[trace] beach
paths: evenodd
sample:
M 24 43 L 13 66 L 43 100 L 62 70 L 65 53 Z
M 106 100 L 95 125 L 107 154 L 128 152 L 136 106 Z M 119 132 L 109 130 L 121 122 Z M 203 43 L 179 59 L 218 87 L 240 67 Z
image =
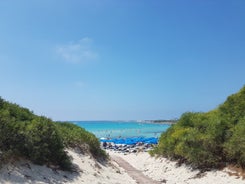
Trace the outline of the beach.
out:
M 97 161 L 90 155 L 79 152 L 79 150 L 68 150 L 68 154 L 72 157 L 72 161 L 76 169 L 72 172 L 68 172 L 59 170 L 54 167 L 52 168 L 45 166 L 36 165 L 26 160 L 14 161 L 8 164 L 3 166 L 0 171 L 0 183 L 3 184 L 48 184 L 61 184 L 65 183 L 72 184 L 126 184 L 136 184 L 136 182 L 121 168 L 114 162 L 102 163 Z
M 131 153 L 130 154 L 120 153 L 114 151 L 108 150 L 108 154 L 112 157 L 115 156 L 119 157 L 123 159 L 129 163 L 135 168 L 140 171 L 145 175 L 151 178 L 156 181 L 159 181 L 160 183 L 175 184 L 214 184 L 212 183 L 219 184 L 244 184 L 245 182 L 239 174 L 231 169 L 225 168 L 222 170 L 216 170 L 203 172 L 203 173 L 198 170 L 194 170 L 190 167 L 185 165 L 178 166 L 177 162 L 164 158 L 158 157 L 160 158 L 151 157 L 147 152 Z
M 226 168 L 222 170 L 209 171 L 202 173 L 197 170 L 193 170 L 189 167 L 185 165 L 177 166 L 176 162 L 163 158 L 159 158 L 151 157 L 147 152 L 127 153 L 121 153 L 110 150 L 106 150 L 110 157 L 110 161 L 102 163 L 95 160 L 91 155 L 82 153 L 78 150 L 72 149 L 74 150 L 69 149 L 68 152 L 72 159 L 75 169 L 73 172 L 68 172 L 59 170 L 54 167 L 51 167 L 36 165 L 26 160 L 22 160 L 10 162 L 9 164 L 2 167 L 0 171 L 0 183 L 4 184 L 19 183 L 34 183 L 38 184 L 51 183 L 60 184 L 64 183 L 79 184 L 126 184 L 135 184 L 138 182 L 131 176 L 134 171 L 144 175 L 157 183 L 178 184 L 205 184 L 209 183 L 222 184 L 243 184 L 245 181 L 230 169 Z M 127 171 L 119 164 L 115 161 L 115 157 L 120 158 L 134 168 Z M 235 175 L 230 176 L 231 172 Z M 140 180 L 144 182 L 144 179 Z

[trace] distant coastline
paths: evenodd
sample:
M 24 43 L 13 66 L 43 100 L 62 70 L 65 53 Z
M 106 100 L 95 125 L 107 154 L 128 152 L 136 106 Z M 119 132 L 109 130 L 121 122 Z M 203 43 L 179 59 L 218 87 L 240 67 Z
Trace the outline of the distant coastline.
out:
M 153 123 L 166 124 L 172 124 L 170 125 L 175 124 L 176 124 L 178 120 L 179 119 L 175 119 L 173 120 L 147 120 L 148 122 Z

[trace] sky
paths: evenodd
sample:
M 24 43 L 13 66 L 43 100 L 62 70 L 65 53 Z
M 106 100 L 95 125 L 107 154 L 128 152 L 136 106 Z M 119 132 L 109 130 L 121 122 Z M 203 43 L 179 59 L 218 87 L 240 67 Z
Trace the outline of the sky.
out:
M 8 1 L 0 1 L 0 96 L 9 101 L 31 109 L 36 114 L 46 116 L 55 120 L 128 120 L 173 119 L 178 118 L 186 111 L 204 112 L 217 108 L 228 96 L 240 90 L 245 84 L 245 0 L 207 0 L 203 1 L 191 0 L 76 0 L 10 0 Z

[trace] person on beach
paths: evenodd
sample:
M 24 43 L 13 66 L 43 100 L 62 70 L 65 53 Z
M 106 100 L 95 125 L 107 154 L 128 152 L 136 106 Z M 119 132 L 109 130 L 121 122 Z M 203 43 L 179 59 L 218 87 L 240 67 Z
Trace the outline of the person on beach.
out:
M 103 142 L 103 148 L 106 148 L 107 147 L 107 143 L 105 142 Z

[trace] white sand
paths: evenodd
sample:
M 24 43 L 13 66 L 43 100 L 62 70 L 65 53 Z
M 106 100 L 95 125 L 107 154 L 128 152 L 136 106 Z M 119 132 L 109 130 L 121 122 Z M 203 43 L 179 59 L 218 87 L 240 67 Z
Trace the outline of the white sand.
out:
M 0 170 L 0 184 L 19 183 L 32 183 L 37 184 L 52 183 L 59 184 L 63 183 L 84 184 L 136 184 L 136 182 L 121 168 L 114 162 L 110 162 L 107 164 L 102 164 L 97 162 L 90 156 L 81 154 L 74 150 L 68 150 L 69 154 L 73 157 L 73 162 L 77 168 L 77 172 L 73 172 L 73 173 L 56 170 L 43 166 L 34 165 L 28 161 L 20 161 L 6 165 Z M 125 160 L 138 170 L 142 171 L 142 173 L 157 181 L 161 181 L 162 183 L 173 184 L 245 184 L 245 180 L 236 176 L 229 176 L 227 173 L 228 169 L 221 171 L 210 171 L 203 173 L 201 177 L 196 177 L 199 171 L 195 170 L 195 171 L 184 165 L 177 167 L 175 162 L 169 160 L 164 158 L 153 158 L 147 153 L 141 153 L 124 155 L 120 153 L 115 153 L 110 151 L 109 154 L 119 156 Z
M 147 153 L 143 153 L 131 154 L 125 155 L 121 153 L 116 153 L 109 150 L 108 154 L 119 156 L 125 160 L 137 169 L 141 171 L 146 175 L 157 181 L 162 181 L 162 183 L 173 184 L 245 184 L 245 180 L 240 177 L 234 176 L 230 176 L 226 171 L 233 172 L 226 168 L 222 171 L 210 171 L 203 173 L 201 177 L 196 177 L 199 172 L 198 170 L 192 170 L 189 166 L 183 165 L 178 167 L 175 162 L 169 160 L 165 158 L 156 158 L 152 157 Z
M 96 161 L 90 156 L 81 154 L 73 150 L 73 151 L 69 150 L 69 155 L 73 156 L 73 162 L 76 166 L 78 168 L 78 172 L 66 172 L 49 168 L 45 166 L 41 166 L 35 165 L 27 161 L 20 161 L 16 163 L 9 164 L 3 167 L 0 171 L 0 184 L 10 184 L 14 183 L 18 184 L 22 183 L 39 184 L 50 183 L 59 184 L 63 183 L 84 184 L 136 184 L 136 182 L 121 168 L 116 165 L 116 163 L 109 163 L 106 165 L 101 164 Z

